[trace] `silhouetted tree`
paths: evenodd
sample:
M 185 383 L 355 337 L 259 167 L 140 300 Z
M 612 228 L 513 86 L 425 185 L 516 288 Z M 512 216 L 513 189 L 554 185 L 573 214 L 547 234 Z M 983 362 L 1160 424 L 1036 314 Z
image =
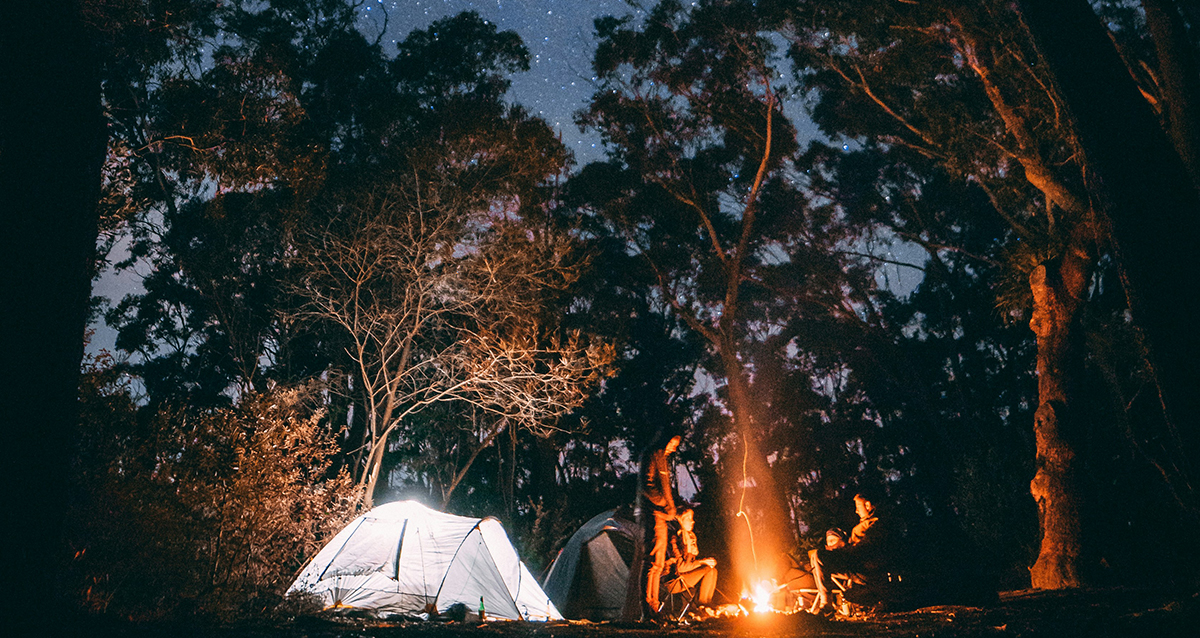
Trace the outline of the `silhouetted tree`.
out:
M 66 500 L 67 472 L 76 419 L 76 395 L 97 226 L 97 208 L 105 134 L 101 113 L 97 39 L 87 26 L 84 2 L 68 2 L 52 8 L 40 5 L 6 5 L 0 13 L 0 109 L 5 114 L 0 129 L 0 201 L 7 227 L 2 240 L 5 267 L 1 295 L 6 302 L 0 323 L 5 363 L 0 378 L 0 428 L 13 457 L 5 463 L 6 507 L 22 523 L 6 526 L 5 543 L 13 549 L 4 582 L 10 587 L 32 586 L 44 594 L 11 610 L 17 631 L 28 629 L 27 622 L 59 617 L 59 576 L 65 557 L 61 534 Z

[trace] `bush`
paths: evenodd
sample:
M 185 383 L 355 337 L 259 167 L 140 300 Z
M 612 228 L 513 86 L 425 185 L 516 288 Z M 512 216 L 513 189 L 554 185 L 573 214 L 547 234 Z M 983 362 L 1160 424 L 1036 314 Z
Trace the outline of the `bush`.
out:
M 83 432 L 69 537 L 75 548 L 74 576 L 83 606 L 93 612 L 109 613 L 140 620 L 197 614 L 227 620 L 275 607 L 302 564 L 351 518 L 356 501 L 352 481 L 344 471 L 332 472 L 331 460 L 336 450 L 330 431 L 321 424 L 322 412 L 305 407 L 305 389 L 248 395 L 232 407 L 197 410 L 165 407 L 146 414 L 129 399 L 129 392 L 102 368 L 88 372 L 83 389 Z

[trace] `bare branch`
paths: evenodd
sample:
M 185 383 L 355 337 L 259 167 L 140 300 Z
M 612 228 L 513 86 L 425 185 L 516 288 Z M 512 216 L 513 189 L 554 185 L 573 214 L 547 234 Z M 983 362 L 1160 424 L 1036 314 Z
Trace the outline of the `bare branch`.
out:
M 417 412 L 433 404 L 453 402 L 473 406 L 539 435 L 554 431 L 556 421 L 582 403 L 589 389 L 604 375 L 614 355 L 611 347 L 589 343 L 578 334 L 560 334 L 537 323 L 547 290 L 560 289 L 575 279 L 586 260 L 573 257 L 570 238 L 541 235 L 536 242 L 507 216 L 497 216 L 496 200 L 481 196 L 464 177 L 464 170 L 421 156 L 412 174 L 371 192 L 327 203 L 329 223 L 297 238 L 296 264 L 306 275 L 294 292 L 306 302 L 297 317 L 339 328 L 348 339 L 346 354 L 353 366 L 355 387 L 366 410 L 369 456 L 358 477 L 369 505 L 389 438 Z

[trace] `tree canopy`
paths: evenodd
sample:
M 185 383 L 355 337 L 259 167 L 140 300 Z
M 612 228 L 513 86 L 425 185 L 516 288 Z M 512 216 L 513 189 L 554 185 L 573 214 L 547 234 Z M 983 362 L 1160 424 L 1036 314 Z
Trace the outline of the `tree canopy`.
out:
M 979 564 L 980 580 L 1008 587 L 1060 588 L 1120 581 L 1149 559 L 1166 578 L 1187 582 L 1200 555 L 1185 538 L 1198 521 L 1187 442 L 1169 397 L 1131 285 L 1116 201 L 1098 189 L 1093 137 L 1018 3 L 662 0 L 640 14 L 596 20 L 595 92 L 575 122 L 602 139 L 604 157 L 578 167 L 551 127 L 507 96 L 512 76 L 531 67 L 522 39 L 469 12 L 436 21 L 389 46 L 359 30 L 355 4 L 340 0 L 176 1 L 82 4 L 97 43 L 109 139 L 99 198 L 101 266 L 142 273 L 144 289 L 106 309 L 119 352 L 86 368 L 78 471 L 89 487 L 74 495 L 85 516 L 73 539 L 94 549 L 78 580 L 138 573 L 115 557 L 131 552 L 104 507 L 129 512 L 129 526 L 162 530 L 173 540 L 135 553 L 140 566 L 201 556 L 206 582 L 165 569 L 133 590 L 86 589 L 85 605 L 153 616 L 190 597 L 216 615 L 281 594 L 283 573 L 356 508 L 413 494 L 462 514 L 502 516 L 532 568 L 544 568 L 571 531 L 601 510 L 633 502 L 637 456 L 663 426 L 684 431 L 677 488 L 700 505 L 698 530 L 734 585 L 771 575 L 784 552 L 817 546 L 827 528 L 847 525 L 854 493 L 880 487 L 924 564 Z M 1166 0 L 1097 4 L 1125 73 L 1183 175 L 1192 168 L 1197 14 Z M 138 597 L 160 586 L 176 600 L 157 609 Z M 267 534 L 262 520 L 292 516 L 283 538 Z

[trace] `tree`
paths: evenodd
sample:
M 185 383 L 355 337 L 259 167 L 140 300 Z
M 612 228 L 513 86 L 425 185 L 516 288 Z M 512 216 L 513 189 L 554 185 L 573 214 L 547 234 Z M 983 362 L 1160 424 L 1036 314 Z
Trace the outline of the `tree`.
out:
M 445 498 L 474 489 L 469 463 L 503 432 L 547 432 L 557 414 L 578 401 L 608 356 L 603 347 L 557 325 L 559 289 L 584 266 L 565 229 L 547 225 L 549 190 L 569 160 L 547 125 L 504 101 L 510 73 L 528 69 L 528 53 L 518 38 L 468 11 L 406 37 L 391 53 L 357 29 L 357 4 L 336 0 L 122 4 L 134 14 L 111 37 L 131 55 L 111 62 L 105 99 L 115 133 L 106 174 L 106 218 L 131 230 L 133 262 L 153 265 L 144 293 L 125 300 L 110 315 L 120 328 L 118 345 L 135 353 L 122 368 L 139 376 L 150 394 L 148 412 L 185 402 L 210 411 L 233 410 L 263 391 L 320 374 L 327 383 L 328 421 L 343 448 L 336 463 L 368 483 L 389 465 L 400 475 L 426 460 L 402 458 L 403 446 L 426 434 L 432 418 L 385 422 L 368 431 L 371 377 L 353 364 L 354 336 L 364 338 L 361 364 L 370 366 L 370 333 L 346 331 L 315 303 L 346 282 L 339 268 L 359 248 L 395 267 L 411 257 L 410 271 L 374 272 L 373 284 L 400 284 L 413 272 L 433 310 L 417 328 L 403 322 L 402 290 L 375 289 L 381 321 L 399 317 L 412 349 L 406 385 L 383 389 L 396 399 L 411 398 L 420 405 L 395 405 L 395 415 L 435 403 L 461 419 L 439 422 L 440 436 L 458 447 L 437 449 L 436 463 L 459 457 L 465 464 L 446 484 Z M 461 435 L 467 422 L 480 425 L 477 438 Z M 484 416 L 468 419 L 472 402 Z M 388 425 L 400 436 L 381 436 Z
M 1190 424 L 1200 417 L 1200 406 L 1189 388 L 1190 363 L 1200 351 L 1195 332 L 1186 319 L 1195 309 L 1191 297 L 1180 298 L 1178 291 L 1191 284 L 1197 272 L 1192 256 L 1200 231 L 1200 198 L 1187 173 L 1194 170 L 1194 94 L 1195 79 L 1184 68 L 1196 49 L 1172 51 L 1166 30 L 1181 19 L 1172 3 L 1143 2 L 1162 64 L 1167 132 L 1162 129 L 1107 39 L 1104 29 L 1086 4 L 1070 2 L 1059 3 L 1054 28 L 1049 27 L 1050 15 L 1041 8 L 1022 3 L 1020 8 L 1047 63 L 1054 86 L 1061 95 L 1089 172 L 1088 191 L 1095 199 L 1115 252 L 1134 321 L 1146 335 L 1149 367 L 1160 398 L 1174 450 L 1168 450 L 1164 464 L 1195 522 L 1195 457 L 1200 441 Z M 1079 63 L 1080 51 L 1090 54 L 1088 64 Z
M 618 240 L 640 272 L 639 284 L 655 312 L 669 312 L 689 334 L 709 350 L 702 370 L 716 381 L 721 400 L 696 425 L 705 430 L 696 444 L 719 455 L 719 503 L 738 516 L 730 518 L 730 546 L 742 554 L 735 563 L 743 578 L 761 578 L 778 552 L 803 525 L 795 502 L 774 485 L 775 465 L 812 447 L 802 428 L 782 414 L 792 392 L 810 397 L 816 384 L 839 377 L 839 364 L 826 360 L 811 368 L 805 360 L 809 353 L 795 347 L 812 322 L 858 323 L 855 307 L 866 271 L 845 261 L 840 250 L 853 236 L 805 195 L 797 132 L 782 110 L 790 89 L 781 83 L 772 41 L 759 32 L 756 9 L 744 3 L 712 2 L 687 11 L 679 2 L 661 2 L 637 25 L 611 17 L 596 21 L 600 42 L 593 65 L 601 84 L 579 123 L 601 132 L 610 160 L 585 167 L 571 184 L 584 198 L 582 212 L 601 220 L 595 225 Z
M 5 267 L 1 292 L 7 305 L 0 324 L 6 361 L 0 388 L 0 426 L 13 456 L 4 473 L 9 487 L 6 508 L 20 516 L 23 524 L 8 527 L 5 542 L 16 548 L 6 582 L 15 577 L 46 594 L 12 611 L 15 624 L 59 617 L 57 578 L 65 558 L 60 536 L 65 508 L 70 444 L 75 430 L 77 384 L 88 305 L 88 291 L 97 223 L 96 203 L 99 191 L 105 133 L 100 108 L 100 81 L 96 41 L 85 20 L 83 3 L 71 1 L 52 11 L 43 6 L 6 6 L 0 19 L 0 95 L 0 108 L 5 114 L 0 136 L 0 196 L 7 225 L 3 240 Z
M 806 4 L 794 18 L 793 53 L 799 74 L 808 74 L 808 86 L 822 87 L 822 105 L 842 101 L 854 105 L 856 115 L 874 112 L 870 119 L 852 125 L 845 116 L 815 108 L 817 120 L 847 122 L 850 133 L 867 133 L 887 144 L 918 155 L 907 162 L 917 167 L 931 159 L 990 194 L 997 214 L 1011 220 L 1011 231 L 1037 246 L 1036 266 L 1029 275 L 1034 314 L 1030 325 L 1038 337 L 1039 410 L 1036 417 L 1039 469 L 1031 488 L 1041 508 L 1044 550 L 1034 571 L 1035 587 L 1055 587 L 1079 584 L 1079 498 L 1071 432 L 1083 426 L 1072 421 L 1073 387 L 1083 355 L 1078 346 L 1080 311 L 1096 262 L 1094 219 L 1080 191 L 1079 167 L 1070 163 L 1070 131 L 1043 124 L 1053 121 L 1054 95 L 1040 85 L 1029 44 L 1010 13 L 988 6 L 973 9 L 933 6 L 891 7 L 880 13 L 842 12 Z M 1008 178 L 1017 168 L 1027 183 L 1037 189 L 1046 211 L 1046 220 L 1030 224 L 1021 208 L 1031 204 L 1028 194 L 1013 191 Z M 938 248 L 910 231 L 903 233 L 934 253 Z M 992 140 L 992 146 L 981 146 L 980 140 Z
M 491 190 L 485 180 L 494 176 L 495 146 L 476 149 L 454 148 L 445 158 L 424 156 L 409 166 L 415 174 L 346 201 L 334 201 L 326 217 L 330 224 L 299 240 L 294 258 L 305 274 L 297 294 L 307 300 L 298 317 L 335 324 L 347 338 L 347 357 L 353 366 L 349 387 L 361 396 L 367 425 L 361 447 L 367 455 L 359 473 L 366 506 L 371 504 L 390 436 L 414 413 L 433 403 L 462 401 L 499 416 L 480 441 L 483 448 L 508 426 L 546 432 L 556 418 L 577 406 L 609 360 L 604 348 L 585 346 L 578 334 L 556 335 L 537 322 L 543 290 L 564 285 L 577 275 L 567 242 L 546 234 L 530 242 L 523 228 L 507 217 L 504 193 Z
M 138 408 L 131 395 L 130 377 L 112 366 L 110 357 L 87 360 L 81 392 L 83 426 L 79 458 L 74 467 L 73 511 L 67 535 L 77 556 L 69 572 L 77 602 L 85 611 L 146 619 L 182 614 L 199 614 L 228 620 L 273 609 L 302 563 L 355 515 L 356 507 L 352 477 L 331 467 L 339 449 L 324 420 L 315 385 L 244 395 L 236 407 L 180 407 Z
M 796 7 L 775 7 L 789 17 L 797 75 L 821 94 L 813 116 L 828 132 L 862 136 L 910 171 L 905 200 L 924 201 L 932 174 L 943 170 L 986 195 L 996 215 L 1009 226 L 996 237 L 1007 272 L 997 283 L 1022 279 L 1025 290 L 1002 285 L 998 301 L 1007 312 L 1032 307 L 1030 326 L 1037 336 L 1038 409 L 1034 421 L 1037 445 L 1037 472 L 1030 486 L 1041 513 L 1042 550 L 1032 572 L 1034 586 L 1050 588 L 1078 586 L 1094 549 L 1082 543 L 1088 497 L 1084 485 L 1097 459 L 1084 457 L 1085 443 L 1113 418 L 1088 409 L 1086 369 L 1098 361 L 1086 348 L 1088 326 L 1101 311 L 1095 300 L 1112 285 L 1102 213 L 1085 185 L 1093 171 L 1081 149 L 1079 131 L 1070 122 L 1051 70 L 1039 56 L 1028 33 L 1009 6 L 928 3 L 865 8 L 852 4 L 805 3 Z M 899 219 L 902 236 L 935 252 L 949 247 L 905 226 L 911 221 Z M 1170 476 L 1173 454 L 1150 454 L 1150 460 Z M 1118 331 L 1127 320 L 1110 313 L 1107 329 Z M 1091 87 L 1106 85 L 1109 81 L 1092 78 Z
M 289 274 L 283 266 L 284 233 L 329 175 L 339 132 L 359 112 L 325 99 L 331 84 L 362 101 L 354 106 L 368 112 L 388 97 L 384 58 L 355 30 L 353 8 L 343 2 L 318 0 L 294 3 L 184 3 L 179 7 L 130 5 L 134 14 L 113 31 L 114 48 L 125 55 L 109 63 L 105 100 L 115 136 L 110 146 L 105 215 L 130 238 L 130 254 L 116 269 L 147 267 L 143 293 L 129 296 L 108 312 L 107 320 L 119 330 L 118 347 L 133 355 L 126 365 L 143 379 L 152 403 L 186 397 L 213 406 L 270 381 L 293 382 L 322 369 L 328 358 L 277 318 L 276 311 L 290 302 L 280 293 Z M 341 59 L 340 73 L 332 74 L 330 58 Z M 199 54 L 204 47 L 212 47 L 211 57 Z

